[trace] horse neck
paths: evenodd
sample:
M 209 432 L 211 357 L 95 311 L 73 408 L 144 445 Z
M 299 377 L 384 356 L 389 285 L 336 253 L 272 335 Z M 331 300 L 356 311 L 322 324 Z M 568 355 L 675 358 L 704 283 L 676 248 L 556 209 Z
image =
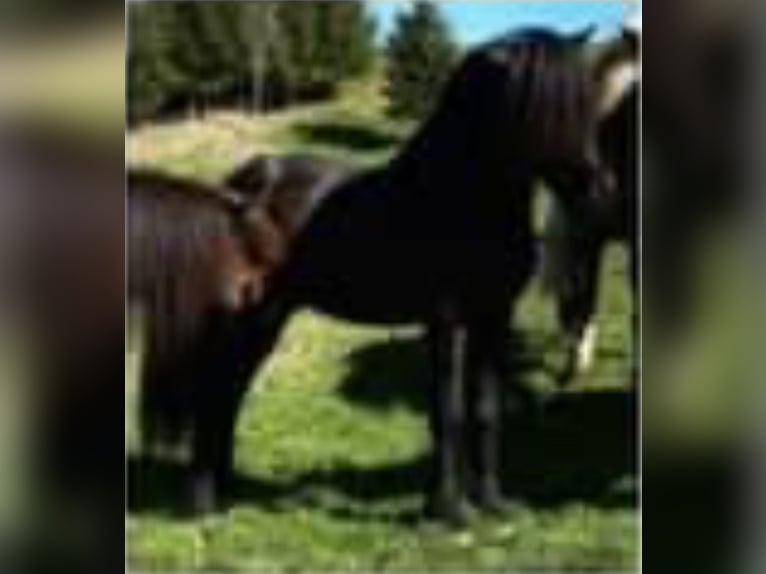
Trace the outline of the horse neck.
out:
M 397 191 L 408 196 L 432 198 L 439 201 L 443 206 L 456 205 L 462 210 L 473 208 L 494 211 L 512 209 L 521 198 L 515 197 L 524 194 L 531 183 L 531 171 L 523 161 L 514 161 L 494 142 L 494 138 L 484 136 L 479 127 L 466 120 L 461 121 L 456 127 L 455 122 L 446 121 L 437 114 L 420 129 L 389 164 L 386 171 Z

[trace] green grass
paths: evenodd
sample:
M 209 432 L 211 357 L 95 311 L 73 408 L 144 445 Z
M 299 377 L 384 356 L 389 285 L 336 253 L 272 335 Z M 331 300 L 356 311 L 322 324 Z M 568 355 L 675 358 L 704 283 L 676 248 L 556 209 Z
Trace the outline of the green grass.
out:
M 212 181 L 218 179 L 240 161 L 256 153 L 306 153 L 338 159 L 361 166 L 377 164 L 386 159 L 410 128 L 407 122 L 388 120 L 383 113 L 384 101 L 373 80 L 350 81 L 343 89 L 343 96 L 334 102 L 307 105 L 265 115 L 250 115 L 237 112 L 212 112 L 203 117 L 192 118 L 172 124 L 143 126 L 129 133 L 126 141 L 127 155 L 132 165 L 151 165 Z
M 599 319 L 603 332 L 596 370 L 564 392 L 557 389 L 551 373 L 563 359 L 555 333 L 552 307 L 534 284 L 523 300 L 518 319 L 526 357 L 520 377 L 550 400 L 540 415 L 516 414 L 509 404 L 506 446 L 506 486 L 522 506 L 506 519 L 476 518 L 464 532 L 451 532 L 419 518 L 430 447 L 426 428 L 424 379 L 427 365 L 415 331 L 365 328 L 302 313 L 292 320 L 278 349 L 249 394 L 238 428 L 236 458 L 240 481 L 232 508 L 203 520 L 192 520 L 176 512 L 182 498 L 177 466 L 169 464 L 155 468 L 142 478 L 139 507 L 130 513 L 127 526 L 129 563 L 136 569 L 287 571 L 340 569 L 379 570 L 579 569 L 633 570 L 637 557 L 637 521 L 633 409 L 626 393 L 630 348 L 624 253 L 617 248 L 609 253 Z M 128 137 L 132 159 L 215 180 L 243 156 L 256 151 L 312 151 L 364 165 L 386 158 L 407 127 L 380 120 L 380 101 L 363 97 L 365 85 L 355 85 L 341 102 L 290 111 L 265 118 L 219 115 L 181 125 L 142 129 Z M 134 343 L 128 375 L 130 396 L 134 400 L 136 361 Z M 128 406 L 130 445 L 135 450 L 132 405 Z

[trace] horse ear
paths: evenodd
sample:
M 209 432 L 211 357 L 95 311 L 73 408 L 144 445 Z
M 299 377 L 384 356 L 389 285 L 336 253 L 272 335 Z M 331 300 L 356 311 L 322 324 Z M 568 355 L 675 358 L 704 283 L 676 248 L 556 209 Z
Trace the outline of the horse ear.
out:
M 624 45 L 627 46 L 631 53 L 636 54 L 640 51 L 640 38 L 638 32 L 634 29 L 627 27 L 623 27 L 621 30 L 621 39 Z
M 586 27 L 580 31 L 575 33 L 570 37 L 570 41 L 577 47 L 582 47 L 586 45 L 594 35 L 596 31 L 596 24 L 591 24 Z
M 244 215 L 250 206 L 250 201 L 240 191 L 227 187 L 218 190 L 218 195 L 232 215 L 236 217 L 240 217 Z

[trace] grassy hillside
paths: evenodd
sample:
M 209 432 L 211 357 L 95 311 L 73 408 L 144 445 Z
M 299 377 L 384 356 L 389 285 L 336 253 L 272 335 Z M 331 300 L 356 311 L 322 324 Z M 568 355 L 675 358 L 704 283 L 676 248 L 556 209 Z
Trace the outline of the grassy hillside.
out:
M 347 82 L 342 88 L 341 97 L 334 102 L 303 106 L 265 115 L 252 115 L 236 112 L 212 112 L 204 116 L 170 123 L 143 126 L 129 132 L 126 142 L 129 163 L 156 165 L 170 170 L 211 180 L 217 179 L 239 161 L 256 153 L 279 152 L 304 152 L 336 158 L 362 165 L 377 163 L 386 158 L 408 130 L 409 126 L 401 122 L 394 122 L 384 118 L 383 109 L 385 104 L 376 81 L 366 80 Z

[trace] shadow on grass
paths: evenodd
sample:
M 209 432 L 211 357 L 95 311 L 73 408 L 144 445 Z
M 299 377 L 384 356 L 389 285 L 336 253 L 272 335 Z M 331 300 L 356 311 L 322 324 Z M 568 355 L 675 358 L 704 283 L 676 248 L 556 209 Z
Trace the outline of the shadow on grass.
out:
M 128 459 L 128 491 L 127 504 L 129 512 L 138 514 L 147 513 L 180 519 L 191 518 L 188 494 L 188 467 L 180 462 L 130 455 Z M 235 480 L 231 497 L 227 502 L 233 504 L 248 501 L 269 507 L 281 500 L 288 498 L 294 493 L 293 489 L 253 477 L 238 475 Z
M 366 407 L 386 409 L 396 407 L 404 407 L 425 414 L 428 406 L 427 383 L 429 376 L 426 349 L 420 338 L 398 338 L 356 349 L 346 357 L 349 367 L 348 374 L 339 386 L 341 395 L 349 401 Z M 543 347 L 550 344 L 549 336 L 536 337 L 515 335 L 514 342 L 519 348 L 512 358 L 514 374 L 522 385 L 526 385 L 528 377 L 535 373 L 543 373 L 552 379 L 557 375 L 556 369 L 541 359 Z
M 506 413 L 504 432 L 504 488 L 508 496 L 532 508 L 553 508 L 572 503 L 580 503 L 599 508 L 628 508 L 636 506 L 636 396 L 632 390 L 561 392 L 535 412 L 519 414 Z M 232 503 L 274 510 L 289 508 L 314 508 L 323 513 L 343 519 L 393 520 L 408 524 L 420 518 L 417 508 L 386 504 L 404 497 L 417 499 L 426 487 L 431 465 L 430 457 L 425 455 L 405 462 L 377 467 L 340 466 L 332 469 L 312 471 L 278 482 L 240 476 L 233 490 Z M 426 414 L 427 398 L 423 381 L 426 371 L 425 353 L 418 341 L 396 339 L 355 351 L 349 358 L 350 372 L 339 388 L 346 400 L 372 408 L 403 406 Z M 130 510 L 136 512 L 151 511 L 183 516 L 182 472 L 179 467 L 166 464 L 143 465 L 132 460 Z M 516 362 L 520 370 L 540 368 L 539 364 L 528 358 Z
M 551 508 L 575 502 L 606 508 L 635 506 L 637 501 L 634 480 L 637 475 L 636 458 L 637 409 L 635 392 L 631 389 L 603 391 L 571 391 L 555 394 L 536 411 L 521 413 L 507 409 L 504 423 L 504 488 L 509 497 L 533 508 Z M 355 351 L 348 357 L 349 373 L 338 389 L 345 399 L 366 408 L 381 409 L 404 407 L 426 415 L 429 406 L 426 385 L 428 374 L 426 351 L 419 339 L 390 339 Z M 367 503 L 420 493 L 426 486 L 431 464 L 429 457 L 424 456 L 405 463 L 377 468 L 344 468 L 308 474 L 301 478 L 298 486 L 319 485 L 340 491 L 346 497 Z M 553 377 L 557 371 L 542 360 L 544 348 L 552 343 L 549 336 L 543 335 L 521 337 L 518 333 L 514 338 L 518 349 L 513 358 L 515 376 L 523 383 L 535 373 Z M 353 515 L 367 515 L 366 507 L 353 506 Z M 412 517 L 405 513 L 401 518 L 407 521 Z M 369 517 L 375 516 L 376 509 L 372 508 Z M 345 513 L 341 508 L 334 513 Z
M 306 122 L 295 125 L 293 129 L 295 135 L 307 144 L 327 146 L 355 152 L 373 152 L 387 150 L 400 142 L 400 138 L 390 132 L 369 126 L 357 125 L 349 122 L 333 121 L 323 121 L 321 122 Z

